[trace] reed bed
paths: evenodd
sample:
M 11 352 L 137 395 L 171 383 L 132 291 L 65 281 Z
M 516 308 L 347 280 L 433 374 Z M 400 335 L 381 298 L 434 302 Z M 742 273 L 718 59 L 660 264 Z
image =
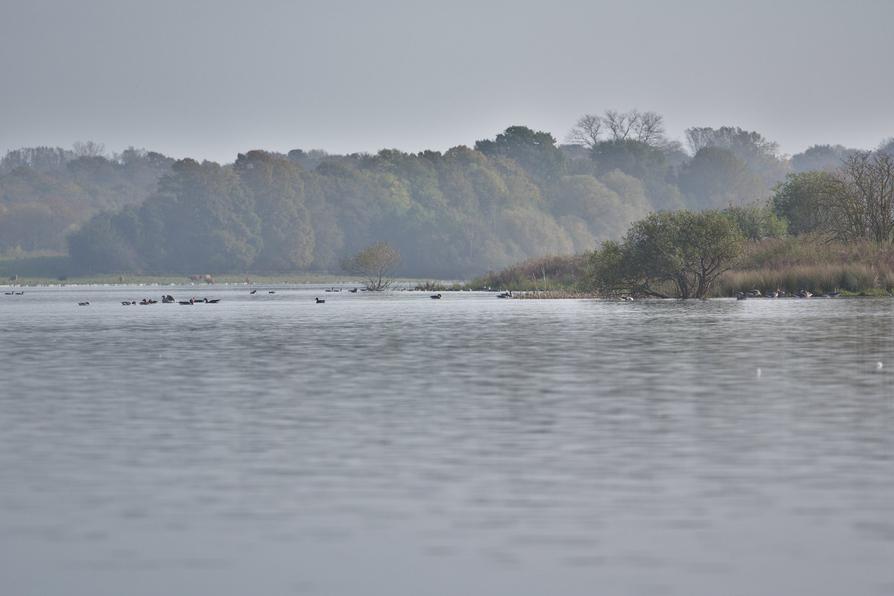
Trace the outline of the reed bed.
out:
M 715 286 L 713 294 L 717 296 L 732 296 L 738 291 L 758 289 L 764 292 L 780 289 L 790 293 L 805 289 L 817 294 L 839 291 L 846 294 L 882 295 L 894 292 L 894 247 L 867 242 L 838 243 L 826 241 L 820 238 L 794 237 L 790 238 L 767 240 L 749 245 L 734 269 L 724 274 Z
M 599 297 L 591 292 L 584 292 L 572 290 L 557 289 L 551 290 L 537 290 L 517 292 L 513 292 L 511 298 L 516 299 L 592 299 Z

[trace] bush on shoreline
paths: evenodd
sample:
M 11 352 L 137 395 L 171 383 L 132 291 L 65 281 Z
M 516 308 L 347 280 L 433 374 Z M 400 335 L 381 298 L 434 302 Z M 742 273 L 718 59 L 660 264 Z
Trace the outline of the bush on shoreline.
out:
M 804 288 L 816 294 L 839 291 L 845 294 L 881 295 L 894 293 L 894 246 L 876 244 L 868 241 L 847 243 L 829 242 L 816 235 L 768 239 L 746 243 L 743 253 L 736 261 L 731 269 L 720 276 L 708 297 L 734 296 L 737 291 L 759 289 L 763 292 L 779 289 L 792 293 Z M 485 289 L 523 291 L 544 290 L 563 291 L 573 295 L 584 293 L 591 296 L 600 295 L 585 285 L 589 274 L 587 255 L 555 256 L 526 262 L 475 279 L 469 286 L 474 289 Z M 539 282 L 545 269 L 548 284 Z

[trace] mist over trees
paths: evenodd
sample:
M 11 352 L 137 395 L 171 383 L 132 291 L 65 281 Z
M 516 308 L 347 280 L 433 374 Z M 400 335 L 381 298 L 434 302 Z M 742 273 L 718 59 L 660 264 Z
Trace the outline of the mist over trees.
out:
M 829 204 L 817 198 L 817 188 L 857 189 L 842 182 L 843 166 L 862 153 L 836 145 L 816 145 L 790 158 L 779 153 L 777 144 L 758 133 L 732 126 L 691 128 L 686 131 L 686 146 L 667 138 L 662 116 L 652 111 L 609 111 L 581 116 L 561 145 L 551 133 L 515 125 L 470 147 L 408 153 L 386 148 L 376 154 L 331 155 L 319 150 L 296 149 L 284 154 L 248 150 L 231 164 L 179 160 L 134 148 L 109 156 L 98 142 L 77 143 L 71 150 L 43 147 L 12 150 L 0 162 L 0 255 L 70 253 L 73 273 L 188 273 L 338 271 L 345 258 L 371 245 L 385 241 L 403 256 L 395 274 L 445 278 L 465 277 L 543 255 L 589 252 L 606 240 L 620 240 L 632 225 L 653 213 L 680 210 L 735 210 L 746 238 L 784 233 L 787 220 L 791 233 L 829 229 Z M 894 154 L 894 141 L 885 141 L 873 155 Z M 878 212 L 880 199 L 866 199 Z M 772 199 L 773 210 L 762 209 Z

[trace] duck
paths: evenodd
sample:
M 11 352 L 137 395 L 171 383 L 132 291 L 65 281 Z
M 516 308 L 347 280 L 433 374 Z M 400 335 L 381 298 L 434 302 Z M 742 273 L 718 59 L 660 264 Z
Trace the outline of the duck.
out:
M 497 295 L 497 298 L 509 298 L 513 297 L 511 291 L 505 291 Z
M 437 293 L 430 296 L 431 299 L 441 299 L 442 297 L 441 293 Z
M 256 294 L 257 290 L 256 289 L 252 289 L 251 291 L 250 289 L 250 295 L 252 295 Z
M 321 304 L 325 303 L 325 299 L 322 299 L 318 297 L 315 297 L 315 303 L 317 304 Z
M 351 293 L 356 293 L 358 292 L 358 288 L 354 288 L 348 291 Z
M 809 298 L 813 296 L 813 294 L 805 289 L 801 289 L 796 295 L 800 298 Z
M 192 298 L 191 298 L 187 301 L 179 301 L 179 304 L 182 305 L 193 305 L 195 304 L 195 300 Z
M 761 291 L 758 289 L 752 289 L 747 292 L 748 297 L 761 297 L 762 295 Z
M 216 304 L 220 302 L 222 300 L 220 299 L 207 299 L 206 297 L 205 301 L 206 303 L 211 304 Z
M 131 302 L 129 301 L 122 301 L 121 304 L 125 306 L 127 306 L 131 305 Z
M 86 306 L 90 305 L 89 301 L 85 301 L 84 302 L 80 302 L 79 301 L 78 306 Z
M 267 294 L 274 294 L 277 292 L 273 290 L 271 290 L 267 292 L 269 293 Z
M 162 303 L 174 303 L 175 301 L 174 297 L 171 295 L 163 295 L 162 298 Z
M 840 293 L 839 291 L 835 291 L 833 292 L 829 292 L 825 294 L 824 293 L 824 297 L 831 298 L 839 297 Z
M 747 298 L 747 294 L 743 292 L 739 291 L 740 292 L 736 292 L 736 299 L 739 300 L 744 300 Z

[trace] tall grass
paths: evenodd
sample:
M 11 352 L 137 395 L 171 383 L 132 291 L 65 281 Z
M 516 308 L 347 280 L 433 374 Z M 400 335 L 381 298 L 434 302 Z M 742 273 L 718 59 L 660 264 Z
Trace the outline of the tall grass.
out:
M 824 293 L 838 291 L 853 293 L 869 292 L 875 290 L 891 291 L 894 287 L 894 271 L 879 271 L 868 265 L 857 263 L 850 265 L 833 264 L 823 265 L 795 265 L 779 268 L 766 267 L 758 269 L 729 271 L 720 278 L 713 293 L 719 296 L 729 296 L 741 291 L 756 289 L 766 292 L 780 289 L 790 293 L 803 289 L 816 293 Z
M 827 242 L 821 238 L 800 236 L 750 243 L 734 268 L 723 275 L 715 286 L 713 295 L 728 296 L 738 291 L 757 289 L 765 292 L 780 289 L 791 293 L 805 288 L 814 293 L 841 291 L 849 293 L 891 293 L 894 289 L 894 247 L 870 242 L 853 242 L 849 243 Z
M 587 255 L 575 255 L 571 256 L 551 256 L 525 261 L 507 268 L 498 272 L 491 272 L 485 275 L 474 279 L 468 286 L 473 289 L 516 290 L 537 291 L 574 288 L 582 279 L 585 273 Z

